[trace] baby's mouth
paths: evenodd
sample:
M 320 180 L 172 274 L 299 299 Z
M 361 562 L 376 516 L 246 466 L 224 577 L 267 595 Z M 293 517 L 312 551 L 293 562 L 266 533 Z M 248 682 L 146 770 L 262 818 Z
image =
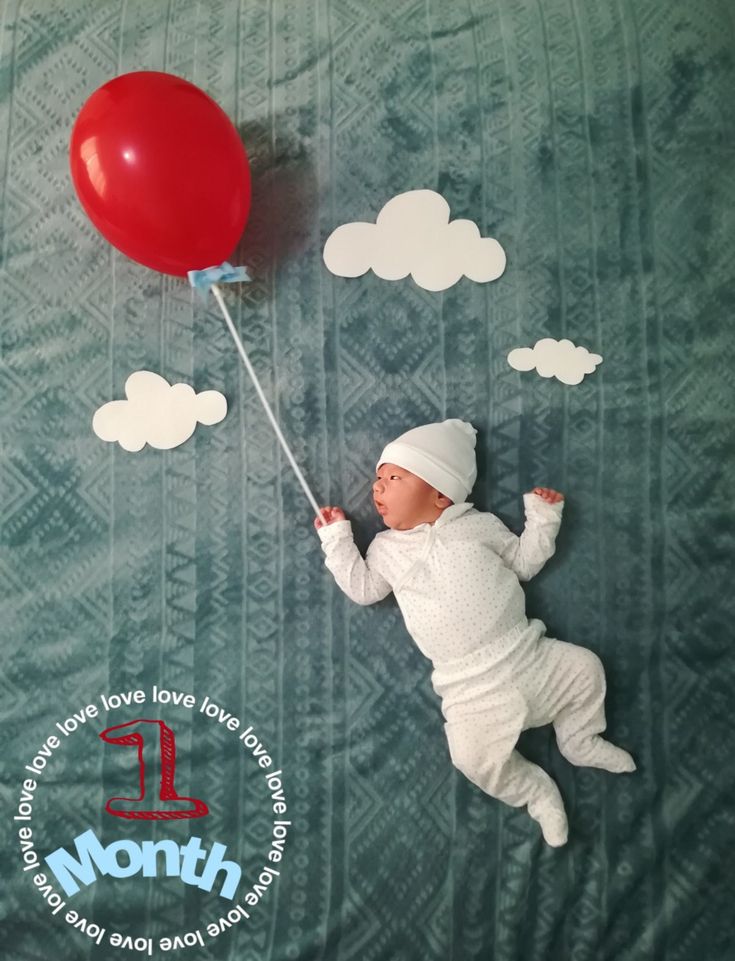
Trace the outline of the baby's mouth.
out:
M 382 515 L 386 513 L 387 509 L 384 504 L 376 500 L 374 501 L 375 507 L 378 513 Z

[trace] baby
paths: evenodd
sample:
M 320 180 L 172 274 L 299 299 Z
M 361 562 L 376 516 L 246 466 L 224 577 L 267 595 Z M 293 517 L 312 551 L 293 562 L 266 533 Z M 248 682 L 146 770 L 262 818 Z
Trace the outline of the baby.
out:
M 604 711 L 605 676 L 598 656 L 581 647 L 545 637 L 545 624 L 526 618 L 524 593 L 519 581 L 532 578 L 553 554 L 563 507 L 563 495 L 540 486 L 524 496 L 526 526 L 517 537 L 493 514 L 476 511 L 466 500 L 476 480 L 475 429 L 458 418 L 411 429 L 386 446 L 378 462 L 373 491 L 374 505 L 389 529 L 376 535 L 364 560 L 353 541 L 350 524 L 340 507 L 322 508 L 327 524 L 315 521 L 329 568 L 341 589 L 358 604 L 373 604 L 393 592 L 411 637 L 433 664 L 432 685 L 441 699 L 450 756 L 455 766 L 486 793 L 515 807 L 526 805 L 548 844 L 559 847 L 567 841 L 568 827 L 562 798 L 552 777 L 514 750 L 522 730 L 553 723 L 560 752 L 571 763 L 619 773 L 636 770 L 631 755 L 600 737 L 606 726 Z

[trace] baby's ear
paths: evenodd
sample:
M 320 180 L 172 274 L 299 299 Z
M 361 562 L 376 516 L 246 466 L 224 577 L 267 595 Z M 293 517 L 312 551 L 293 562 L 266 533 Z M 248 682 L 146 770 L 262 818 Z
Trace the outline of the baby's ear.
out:
M 443 510 L 450 506 L 454 503 L 447 497 L 438 491 L 435 491 L 436 499 L 436 506 Z

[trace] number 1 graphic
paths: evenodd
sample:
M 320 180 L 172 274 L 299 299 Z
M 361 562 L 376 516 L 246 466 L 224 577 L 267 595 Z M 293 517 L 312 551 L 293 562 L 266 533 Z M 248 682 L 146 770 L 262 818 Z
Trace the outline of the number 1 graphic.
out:
M 137 747 L 138 754 L 140 795 L 136 798 L 122 797 L 112 797 L 106 803 L 105 810 L 112 815 L 128 819 L 167 820 L 203 817 L 209 813 L 208 805 L 200 799 L 178 795 L 174 786 L 176 759 L 176 745 L 174 731 L 161 720 L 138 719 L 104 729 L 98 736 L 109 744 Z M 155 771 L 160 772 L 157 792 L 155 788 Z M 157 725 L 157 732 L 152 728 Z

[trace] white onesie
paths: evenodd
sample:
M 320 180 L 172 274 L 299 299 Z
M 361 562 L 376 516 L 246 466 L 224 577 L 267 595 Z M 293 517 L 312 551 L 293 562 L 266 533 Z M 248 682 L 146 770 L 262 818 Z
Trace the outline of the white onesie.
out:
M 487 793 L 514 806 L 528 805 L 528 812 L 541 823 L 545 839 L 554 846 L 566 842 L 567 826 L 562 799 L 554 782 L 542 769 L 526 760 L 514 748 L 522 730 L 553 722 L 560 750 L 570 762 L 620 772 L 636 769 L 631 756 L 598 736 L 605 728 L 604 706 L 605 678 L 599 658 L 586 649 L 544 637 L 545 624 L 526 618 L 524 593 L 519 581 L 531 579 L 554 552 L 563 504 L 549 504 L 535 494 L 525 494 L 526 526 L 518 538 L 493 514 L 476 511 L 470 503 L 457 503 L 445 509 L 434 524 L 423 523 L 407 531 L 387 530 L 376 535 L 364 560 L 353 541 L 350 521 L 338 521 L 318 529 L 327 565 L 341 589 L 358 604 L 372 604 L 393 592 L 415 644 L 433 662 L 432 685 L 441 699 L 450 754 L 455 766 Z

